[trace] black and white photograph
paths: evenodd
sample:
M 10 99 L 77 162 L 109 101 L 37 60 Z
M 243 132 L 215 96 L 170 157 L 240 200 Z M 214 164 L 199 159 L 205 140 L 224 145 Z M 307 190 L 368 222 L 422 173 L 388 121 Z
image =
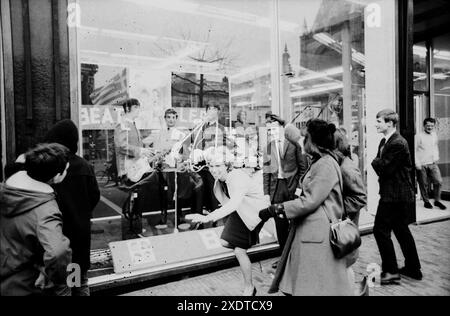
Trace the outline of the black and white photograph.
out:
M 0 296 L 123 296 L 172 297 L 167 306 L 172 312 L 278 311 L 291 296 L 450 296 L 450 1 L 444 0 L 0 0 Z

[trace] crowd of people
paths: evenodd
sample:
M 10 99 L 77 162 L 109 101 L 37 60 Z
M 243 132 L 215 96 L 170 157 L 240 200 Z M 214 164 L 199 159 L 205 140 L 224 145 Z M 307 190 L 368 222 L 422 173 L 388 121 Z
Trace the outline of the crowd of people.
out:
M 139 114 L 140 102 L 133 98 L 123 103 L 124 117 L 115 130 L 115 145 L 118 173 L 124 186 L 134 183 L 129 176 L 138 159 L 144 159 L 146 163 L 140 179 L 146 179 L 146 184 L 174 192 L 174 175 L 146 165 L 167 155 L 167 160 L 160 160 L 168 165 L 190 159 L 203 167 L 197 172 L 184 172 L 181 179 L 191 191 L 185 193 L 185 198 L 190 199 L 193 215 L 186 217 L 194 223 L 213 223 L 224 218 L 225 224 L 221 237 L 222 246 L 233 249 L 243 275 L 243 295 L 255 295 L 257 290 L 253 283 L 251 262 L 246 251 L 259 242 L 259 231 L 268 220 L 274 219 L 277 237 L 282 253 L 280 259 L 272 265 L 276 271 L 270 291 L 293 295 L 355 295 L 355 279 L 352 267 L 358 257 L 358 248 L 342 258 L 335 257 L 330 242 L 330 224 L 348 218 L 357 226 L 360 212 L 367 204 L 366 189 L 361 172 L 352 154 L 345 130 L 320 119 L 309 120 L 303 131 L 270 112 L 265 115 L 269 139 L 262 153 L 262 167 L 257 163 L 259 156 L 239 158 L 232 150 L 238 145 L 225 136 L 225 127 L 219 123 L 220 106 L 208 105 L 205 120 L 189 134 L 176 128 L 177 112 L 169 108 L 164 115 L 166 125 L 157 137 L 142 139 L 135 122 Z M 89 295 L 87 272 L 90 268 L 91 214 L 99 200 L 100 193 L 92 165 L 78 155 L 78 129 L 71 120 L 59 121 L 47 134 L 44 143 L 39 144 L 22 155 L 6 169 L 7 179 L 0 186 L 1 295 Z M 389 109 L 377 114 L 376 130 L 384 135 L 372 166 L 379 178 L 380 198 L 373 231 L 382 260 L 381 284 L 398 283 L 403 275 L 422 280 L 421 267 L 414 240 L 408 226 L 413 221 L 415 190 L 412 174 L 413 164 L 407 142 L 397 131 L 398 115 Z M 434 119 L 424 121 L 424 133 L 417 140 L 416 165 L 421 192 L 426 208 L 432 207 L 428 197 L 430 179 L 434 189 L 435 207 L 446 208 L 440 201 L 440 186 L 442 182 L 436 163 L 438 156 Z M 66 281 L 68 263 L 77 263 L 80 268 L 80 285 L 69 288 Z M 399 269 L 390 232 L 395 234 L 405 258 L 405 266 Z M 237 125 L 242 129 L 241 134 L 252 133 L 245 121 L 245 113 L 240 113 Z M 160 225 L 167 221 L 167 208 L 162 206 Z M 140 189 L 143 196 L 148 188 L 144 185 Z

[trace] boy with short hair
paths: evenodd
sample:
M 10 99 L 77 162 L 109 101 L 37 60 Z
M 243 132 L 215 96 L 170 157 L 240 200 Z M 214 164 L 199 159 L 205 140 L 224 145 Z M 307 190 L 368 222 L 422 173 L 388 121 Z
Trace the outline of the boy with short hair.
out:
M 71 260 L 71 250 L 69 246 L 69 241 L 62 233 L 62 215 L 57 204 L 54 191 L 50 185 L 63 181 L 69 166 L 68 161 L 68 149 L 64 146 L 57 144 L 40 144 L 25 154 L 25 168 L 9 177 L 5 184 L 0 183 L 0 252 L 2 262 L 0 268 L 0 283 L 1 295 L 42 295 L 51 294 L 66 295 L 70 294 L 66 285 L 67 267 Z

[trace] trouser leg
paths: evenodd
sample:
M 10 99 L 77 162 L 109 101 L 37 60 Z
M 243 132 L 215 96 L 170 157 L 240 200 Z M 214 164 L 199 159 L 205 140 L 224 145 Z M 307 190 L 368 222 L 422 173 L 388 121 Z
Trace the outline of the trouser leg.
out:
M 403 254 L 405 258 L 405 266 L 408 270 L 415 271 L 420 270 L 421 267 L 414 239 L 406 223 L 400 223 L 395 225 L 394 226 L 393 231 L 400 245 Z
M 420 192 L 421 192 L 422 200 L 425 202 L 429 202 L 428 190 L 429 190 L 427 175 L 427 173 L 424 165 L 419 171 L 417 168 L 417 178 L 419 186 Z
M 390 212 L 396 210 L 392 210 L 390 203 L 386 203 L 380 202 L 378 207 L 374 225 L 373 232 L 380 254 L 382 262 L 382 272 L 394 273 L 398 273 L 398 268 L 395 251 L 393 243 L 391 239 L 392 224 L 391 223 Z
M 434 192 L 434 197 L 435 201 L 440 201 L 441 197 L 442 183 L 442 177 L 440 171 L 440 170 L 437 164 L 434 164 L 430 166 L 430 174 L 429 178 L 433 184 Z
M 278 242 L 280 246 L 280 249 L 283 249 L 286 243 L 288 237 L 289 231 L 289 221 L 285 218 L 274 217 L 276 229 Z M 277 203 L 281 203 L 290 199 L 286 179 L 278 179 L 276 187 L 274 193 L 272 204 Z

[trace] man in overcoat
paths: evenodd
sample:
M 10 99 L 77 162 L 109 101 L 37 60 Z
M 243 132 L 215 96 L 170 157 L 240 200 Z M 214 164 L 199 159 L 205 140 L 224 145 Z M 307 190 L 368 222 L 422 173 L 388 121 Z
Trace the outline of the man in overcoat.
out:
M 398 114 L 391 110 L 383 110 L 377 114 L 376 132 L 384 134 L 384 138 L 381 140 L 376 158 L 372 161 L 372 166 L 379 178 L 380 196 L 373 232 L 378 246 L 382 261 L 381 284 L 389 284 L 398 282 L 401 278 L 400 274 L 419 280 L 422 278 L 421 267 L 414 239 L 407 225 L 414 221 L 415 197 L 414 188 L 411 176 L 411 171 L 413 166 L 407 141 L 397 132 Z M 405 267 L 398 269 L 396 256 L 391 236 L 393 230 L 405 258 Z

